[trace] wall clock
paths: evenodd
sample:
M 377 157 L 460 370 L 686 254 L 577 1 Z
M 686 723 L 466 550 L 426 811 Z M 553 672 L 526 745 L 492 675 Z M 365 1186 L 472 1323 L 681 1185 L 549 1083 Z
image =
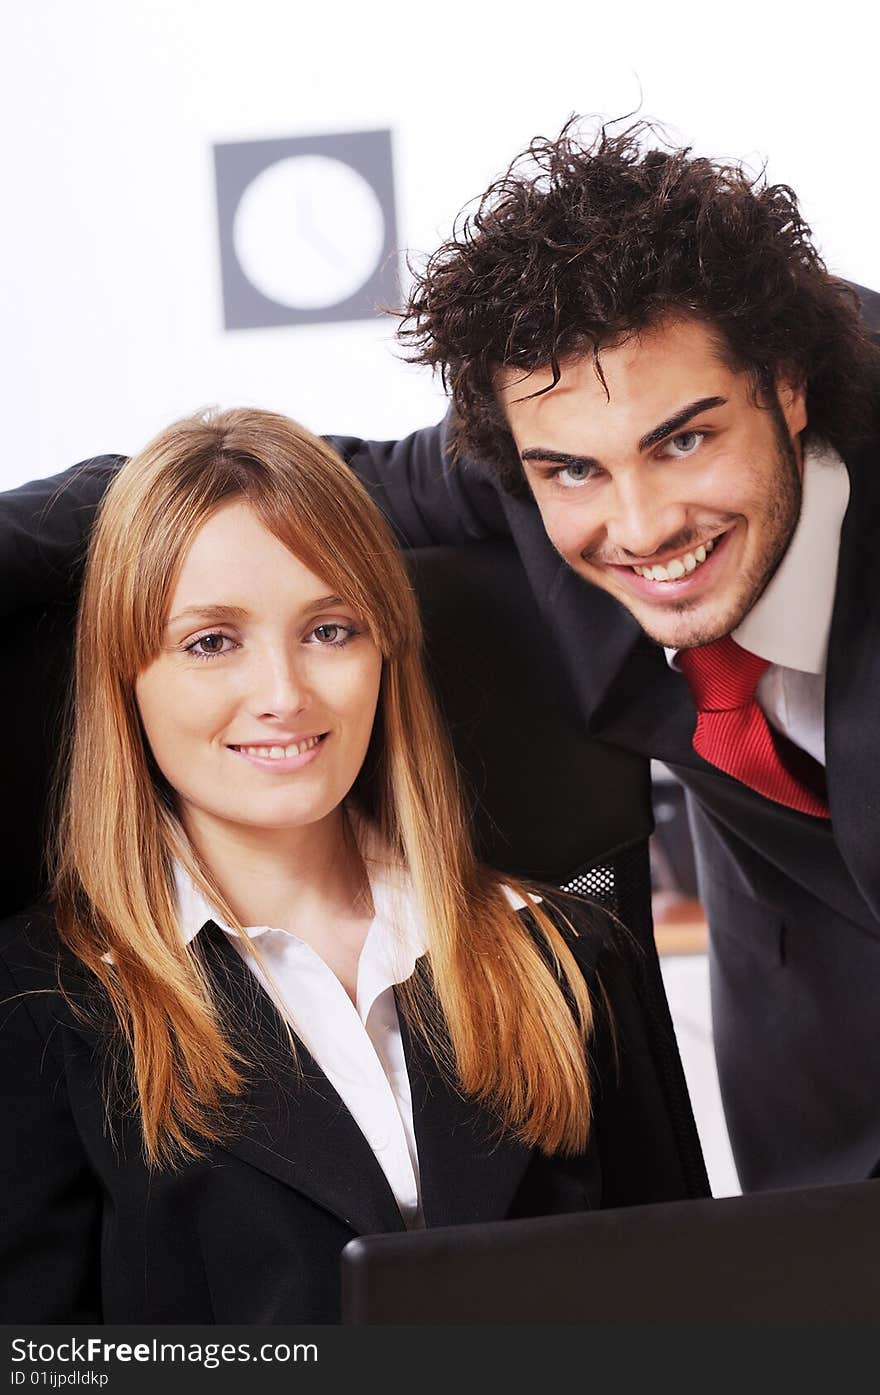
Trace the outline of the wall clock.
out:
M 396 303 L 399 293 L 396 258 L 397 239 L 390 131 L 228 143 L 214 148 L 225 326 L 230 329 L 372 317 L 380 305 Z

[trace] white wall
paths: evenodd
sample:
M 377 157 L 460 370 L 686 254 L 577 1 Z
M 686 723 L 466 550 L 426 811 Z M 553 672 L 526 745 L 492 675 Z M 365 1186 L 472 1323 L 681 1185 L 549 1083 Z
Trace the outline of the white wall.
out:
M 400 233 L 404 246 L 426 252 L 447 232 L 453 216 L 534 134 L 554 135 L 571 111 L 618 115 L 637 106 L 705 154 L 767 161 L 769 176 L 794 185 L 831 269 L 866 284 L 880 286 L 876 136 L 877 22 L 851 0 L 825 7 L 817 24 L 800 8 L 760 3 L 589 4 L 582 0 L 504 7 L 460 0 L 295 5 L 273 0 L 22 0 L 0 34 L 6 69 L 1 82 L 4 212 L 0 220 L 3 425 L 0 488 L 103 450 L 133 451 L 170 418 L 205 404 L 257 403 L 294 414 L 313 428 L 384 437 L 401 434 L 441 415 L 440 391 L 427 375 L 395 358 L 391 322 L 223 331 L 210 148 L 214 142 L 385 127 L 393 129 Z

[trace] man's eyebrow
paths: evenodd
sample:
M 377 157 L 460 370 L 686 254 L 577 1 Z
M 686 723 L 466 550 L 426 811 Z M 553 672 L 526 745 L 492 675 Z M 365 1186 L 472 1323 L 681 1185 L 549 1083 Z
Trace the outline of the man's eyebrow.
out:
M 720 396 L 712 396 L 697 400 L 683 407 L 648 432 L 639 440 L 638 447 L 640 452 L 645 451 L 685 425 L 695 416 L 704 411 L 727 404 L 727 399 Z
M 524 450 L 521 454 L 521 458 L 524 462 L 531 461 L 539 461 L 557 464 L 565 466 L 576 465 L 591 467 L 597 466 L 599 462 L 591 457 L 562 452 L 540 447 L 534 447 Z
M 641 437 L 638 443 L 638 451 L 644 452 L 684 426 L 695 416 L 704 411 L 727 404 L 727 400 L 719 395 L 700 399 L 684 406 Z M 529 447 L 520 454 L 523 461 L 541 461 L 564 466 L 601 467 L 601 462 L 593 457 L 557 451 L 541 447 Z

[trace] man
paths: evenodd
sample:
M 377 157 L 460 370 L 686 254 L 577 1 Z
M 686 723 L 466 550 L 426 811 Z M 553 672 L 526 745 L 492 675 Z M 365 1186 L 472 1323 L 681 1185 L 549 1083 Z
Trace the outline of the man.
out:
M 789 189 L 766 187 L 684 151 L 650 150 L 640 127 L 582 144 L 567 130 L 556 142 L 539 142 L 482 198 L 479 215 L 436 253 L 414 287 L 403 335 L 418 360 L 440 366 L 452 396 L 451 422 L 394 444 L 335 440 L 410 547 L 512 534 L 544 615 L 565 656 L 585 721 L 596 736 L 666 762 L 687 787 L 709 924 L 715 1046 L 730 1136 L 743 1188 L 841 1181 L 870 1176 L 880 1161 L 880 1046 L 876 1002 L 880 973 L 880 598 L 870 543 L 880 523 L 880 357 L 859 318 L 854 291 L 827 275 Z M 70 479 L 62 504 L 41 513 L 58 480 L 0 497 L 0 523 L 18 601 L 63 594 L 90 512 L 116 462 L 104 457 Z
M 789 189 L 768 187 L 681 150 L 646 150 L 642 128 L 580 144 L 570 135 L 537 144 L 482 198 L 478 215 L 434 255 L 413 289 L 405 333 L 418 360 L 439 365 L 452 394 L 457 451 L 480 461 L 569 664 L 586 720 L 595 734 L 666 761 L 687 787 L 708 917 L 715 1045 L 732 1146 L 744 1188 L 867 1177 L 880 1160 L 876 1002 L 880 963 L 880 587 L 872 577 L 871 544 L 880 523 L 880 355 L 860 322 L 854 293 L 826 273 Z M 412 492 L 429 529 L 448 525 L 452 497 L 464 532 L 479 533 L 501 524 L 465 466 L 442 482 L 418 472 Z

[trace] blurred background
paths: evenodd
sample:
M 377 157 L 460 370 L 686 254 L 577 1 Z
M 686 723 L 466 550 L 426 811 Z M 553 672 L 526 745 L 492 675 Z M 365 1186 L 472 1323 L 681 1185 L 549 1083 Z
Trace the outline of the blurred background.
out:
M 876 137 L 876 16 L 843 0 L 812 22 L 803 11 L 749 0 L 726 6 L 641 0 L 605 8 L 573 0 L 489 7 L 468 2 L 299 5 L 270 0 L 34 0 L 6 6 L 0 36 L 4 212 L 0 225 L 3 419 L 0 489 L 50 473 L 98 452 L 133 453 L 172 418 L 203 406 L 258 405 L 291 414 L 316 431 L 393 438 L 438 419 L 445 408 L 439 383 L 403 361 L 394 341 L 394 319 L 376 308 L 399 304 L 408 282 L 407 257 L 417 261 L 448 235 L 454 217 L 535 135 L 554 136 L 573 112 L 610 119 L 632 113 L 663 124 L 670 139 L 713 157 L 736 159 L 794 188 L 831 271 L 880 289 Z M 661 766 L 655 773 L 654 873 L 658 938 L 676 1025 L 715 1194 L 736 1191 L 711 1056 L 705 940 L 680 789 Z
M 2 381 L 6 405 L 0 488 L 105 451 L 133 452 L 172 417 L 205 405 L 257 404 L 288 412 L 316 430 L 391 438 L 438 418 L 444 409 L 438 385 L 396 355 L 393 321 L 368 309 L 376 291 L 393 300 L 405 253 L 424 255 L 448 233 L 454 215 L 535 135 L 555 135 L 572 111 L 615 117 L 637 110 L 704 154 L 742 159 L 795 188 L 831 269 L 864 284 L 880 286 L 875 99 L 877 18 L 843 0 L 814 23 L 799 11 L 749 0 L 724 7 L 642 0 L 605 7 L 572 0 L 488 7 L 470 1 L 298 4 L 270 0 L 22 0 L 4 7 L 0 93 L 3 123 Z

